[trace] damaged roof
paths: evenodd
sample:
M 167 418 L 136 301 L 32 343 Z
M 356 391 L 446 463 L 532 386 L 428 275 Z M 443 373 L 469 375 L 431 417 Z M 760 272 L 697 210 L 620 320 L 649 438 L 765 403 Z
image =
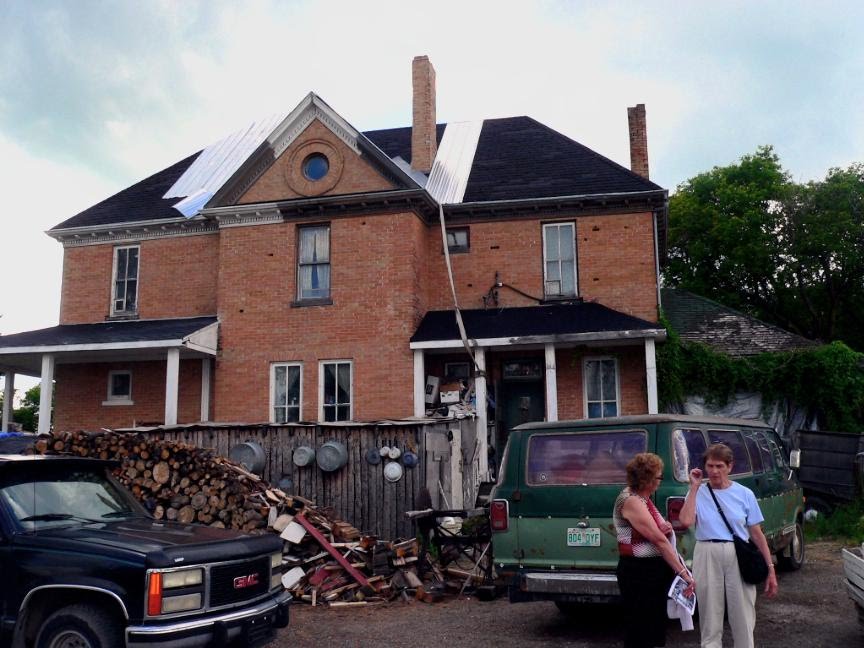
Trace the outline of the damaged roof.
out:
M 786 352 L 811 348 L 821 343 L 803 337 L 740 312 L 709 299 L 679 288 L 662 288 L 661 292 L 662 308 L 673 330 L 685 341 L 702 343 L 731 356 L 749 356 L 767 352 Z
M 501 201 L 517 201 L 575 196 L 584 196 L 665 191 L 654 183 L 529 117 L 523 117 L 483 120 L 462 196 L 456 202 L 471 204 Z M 181 220 L 185 217 L 178 208 L 178 196 L 165 197 L 200 155 L 200 151 L 104 200 L 55 226 L 51 231 L 152 221 Z M 362 134 L 396 164 L 398 158 L 407 163 L 411 158 L 411 127 L 369 131 Z M 437 138 L 440 144 L 447 129 L 447 124 L 437 124 Z

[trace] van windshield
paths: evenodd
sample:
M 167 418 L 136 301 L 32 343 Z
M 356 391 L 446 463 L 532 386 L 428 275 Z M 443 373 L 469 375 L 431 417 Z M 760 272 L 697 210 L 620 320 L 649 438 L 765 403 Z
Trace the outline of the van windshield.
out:
M 647 432 L 643 430 L 623 430 L 611 432 L 605 431 L 534 435 L 529 439 L 527 455 L 527 485 L 616 484 L 626 483 L 626 465 L 635 454 L 647 451 Z

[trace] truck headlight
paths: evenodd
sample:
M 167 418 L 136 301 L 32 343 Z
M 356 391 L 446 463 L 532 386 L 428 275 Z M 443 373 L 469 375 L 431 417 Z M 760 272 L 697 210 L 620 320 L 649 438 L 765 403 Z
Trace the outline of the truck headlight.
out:
M 174 596 L 163 596 L 161 609 L 163 614 L 199 609 L 201 606 L 201 593 Z
M 169 589 L 176 588 L 199 585 L 203 583 L 203 569 L 189 569 L 170 572 L 164 572 L 162 575 L 162 583 L 163 589 Z

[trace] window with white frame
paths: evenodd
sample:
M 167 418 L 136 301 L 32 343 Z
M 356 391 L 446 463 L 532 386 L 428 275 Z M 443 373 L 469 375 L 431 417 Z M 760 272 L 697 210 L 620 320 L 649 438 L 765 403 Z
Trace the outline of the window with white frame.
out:
M 112 291 L 112 314 L 116 315 L 131 314 L 137 313 L 137 303 L 139 258 L 140 246 L 115 247 L 114 254 L 113 284 Z
M 585 398 L 585 410 L 587 418 L 602 418 L 618 416 L 620 408 L 618 370 L 617 359 L 606 357 L 586 358 L 583 365 L 583 374 Z
M 297 281 L 298 288 L 297 297 L 298 301 L 330 299 L 330 225 L 318 225 L 299 228 L 298 233 L 299 243 Z
M 577 293 L 577 281 L 575 239 L 575 223 L 567 223 L 543 224 L 544 283 L 544 293 L 547 298 L 574 297 Z
M 465 253 L 469 251 L 470 247 L 470 234 L 469 230 L 466 226 L 465 228 L 448 228 L 446 231 L 446 238 L 449 253 Z
M 131 371 L 123 370 L 116 370 L 114 371 L 109 371 L 108 378 L 108 387 L 107 398 L 104 404 L 130 404 L 132 401 L 131 378 Z
M 301 407 L 302 401 L 302 363 L 273 363 L 271 367 L 271 421 L 275 423 L 283 423 L 300 422 L 302 413 Z
M 352 378 L 352 362 L 344 359 L 339 361 L 325 361 L 320 363 L 319 379 L 320 407 L 320 418 L 327 422 L 352 420 L 353 416 L 352 407 L 352 395 L 353 391 Z

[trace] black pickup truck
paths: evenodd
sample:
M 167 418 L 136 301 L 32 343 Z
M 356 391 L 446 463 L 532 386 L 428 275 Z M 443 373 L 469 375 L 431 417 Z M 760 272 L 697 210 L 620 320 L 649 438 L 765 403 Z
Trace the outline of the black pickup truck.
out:
M 290 596 L 282 587 L 282 540 L 276 535 L 256 535 L 196 525 L 156 521 L 110 474 L 116 463 L 71 457 L 0 455 L 0 646 L 50 648 L 108 648 L 144 646 L 187 648 L 202 646 L 261 646 L 274 638 L 276 629 L 287 625 Z

